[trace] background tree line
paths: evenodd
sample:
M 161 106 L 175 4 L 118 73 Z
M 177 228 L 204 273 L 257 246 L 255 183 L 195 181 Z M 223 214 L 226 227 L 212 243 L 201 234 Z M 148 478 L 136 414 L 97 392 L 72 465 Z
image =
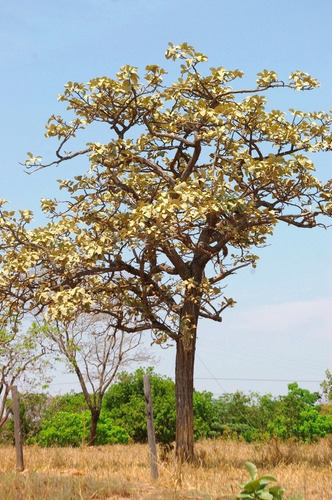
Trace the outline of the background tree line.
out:
M 207 438 L 227 438 L 248 441 L 261 441 L 277 438 L 283 440 L 293 439 L 303 442 L 311 442 L 332 433 L 331 373 L 327 371 L 325 381 L 321 383 L 322 394 L 299 387 L 297 383 L 289 384 L 287 395 L 275 397 L 270 394 L 261 395 L 253 392 L 248 394 L 242 392 L 226 393 L 216 399 L 211 392 L 194 391 L 194 432 L 195 440 Z M 158 375 L 150 367 L 146 370 L 140 368 L 133 373 L 123 372 L 118 375 L 117 382 L 110 386 L 104 397 L 96 432 L 95 444 L 99 445 L 106 444 L 136 442 L 142 443 L 147 442 L 147 434 L 143 385 L 143 374 L 147 372 L 151 374 L 151 382 L 156 434 L 157 440 L 165 450 L 170 449 L 175 438 L 176 420 L 175 397 L 175 384 L 171 379 Z M 43 393 L 28 393 L 21 395 L 20 407 L 24 439 L 26 444 L 36 444 L 40 446 L 78 446 L 89 443 L 89 433 L 91 421 L 91 413 L 83 393 L 71 393 L 53 397 Z M 10 417 L 0 431 L 0 444 L 12 443 L 13 438 L 13 424 Z

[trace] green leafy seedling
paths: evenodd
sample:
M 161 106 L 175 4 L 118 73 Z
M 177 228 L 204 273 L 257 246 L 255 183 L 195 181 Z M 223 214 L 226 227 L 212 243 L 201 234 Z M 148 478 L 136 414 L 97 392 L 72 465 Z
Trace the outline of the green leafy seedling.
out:
M 280 486 L 275 485 L 269 486 L 270 482 L 276 482 L 277 480 L 274 476 L 270 475 L 265 475 L 259 478 L 257 476 L 257 468 L 253 463 L 249 462 L 245 462 L 245 468 L 250 475 L 250 479 L 244 483 L 239 484 L 239 487 L 243 490 L 237 495 L 236 499 L 250 500 L 254 499 L 267 500 L 282 500 L 284 491 Z

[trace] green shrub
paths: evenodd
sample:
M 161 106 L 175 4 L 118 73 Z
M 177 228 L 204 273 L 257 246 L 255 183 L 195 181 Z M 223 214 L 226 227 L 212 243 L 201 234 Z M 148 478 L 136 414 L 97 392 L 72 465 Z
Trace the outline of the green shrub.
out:
M 238 391 L 233 394 L 225 394 L 214 401 L 214 410 L 215 414 L 212 426 L 225 438 L 238 439 L 244 439 L 248 442 L 257 441 L 261 441 L 269 438 L 268 429 L 268 425 L 273 417 L 276 403 L 270 394 L 267 394 L 262 396 L 256 393 L 251 393 L 248 395 Z
M 314 441 L 332 432 L 332 412 L 328 405 L 319 405 L 319 394 L 300 388 L 297 383 L 289 384 L 287 395 L 274 398 L 269 394 L 261 395 L 254 393 L 246 395 L 241 392 L 223 395 L 216 400 L 211 393 L 194 391 L 194 433 L 195 439 L 223 437 L 254 442 L 268 440 L 274 437 L 285 440 L 293 438 L 305 442 Z M 150 373 L 151 380 L 154 420 L 157 442 L 168 448 L 175 439 L 175 385 L 172 380 L 155 374 L 151 367 L 146 370 L 140 369 L 133 373 L 120 373 L 118 384 L 113 384 L 105 396 L 102 413 L 98 424 L 96 444 L 119 442 L 126 442 L 130 439 L 135 442 L 147 442 L 147 430 L 143 380 L 144 373 Z M 27 443 L 39 442 L 43 446 L 78 446 L 87 441 L 87 437 L 91 416 L 82 393 L 76 394 L 71 393 L 51 398 L 46 395 L 30 395 L 21 402 L 20 407 L 22 422 L 22 431 Z M 7 443 L 13 440 L 13 425 L 11 419 L 0 432 L 0 443 Z
M 166 445 L 175 440 L 175 421 L 176 417 L 175 400 L 175 384 L 171 379 L 163 377 L 154 373 L 152 367 L 145 370 L 140 368 L 133 373 L 122 372 L 119 376 L 119 382 L 111 386 L 104 399 L 104 408 L 115 423 L 125 428 L 134 442 L 147 442 L 147 434 L 146 414 L 143 383 L 143 373 L 149 373 L 151 378 L 151 387 L 153 406 L 154 423 L 157 442 Z M 216 434 L 213 427 L 216 422 L 216 412 L 212 393 L 195 391 L 193 399 L 194 411 L 194 433 L 195 439 L 214 437 Z
M 286 396 L 280 397 L 273 420 L 268 424 L 268 429 L 272 435 L 285 440 L 292 438 L 305 442 L 311 442 L 323 437 L 332 432 L 332 416 L 329 414 L 321 414 L 321 407 L 316 404 L 319 399 L 319 393 L 311 393 L 308 390 L 300 388 L 296 382 L 288 386 L 289 391 Z
M 31 442 L 35 442 L 40 446 L 46 447 L 79 446 L 83 443 L 86 438 L 86 419 L 88 416 L 88 412 L 75 413 L 71 413 L 63 411 L 56 412 L 53 417 L 43 422 L 41 430 L 37 436 L 31 440 L 29 440 L 29 445 Z
M 126 430 L 112 423 L 111 419 L 103 418 L 98 423 L 97 428 L 96 445 L 112 444 L 128 444 L 129 436 Z
M 56 413 L 50 418 L 43 422 L 41 431 L 33 439 L 29 440 L 29 444 L 35 443 L 43 447 L 61 447 L 68 446 L 77 447 L 86 443 L 89 435 L 89 429 L 91 418 L 91 413 L 86 410 L 78 413 L 60 411 Z M 122 428 L 113 424 L 113 421 L 102 412 L 97 427 L 96 445 L 121 443 L 124 444 L 128 443 L 129 439 L 128 433 Z
M 219 436 L 217 431 L 218 427 L 216 420 L 216 413 L 213 395 L 211 392 L 204 391 L 202 392 L 194 391 L 193 399 L 194 413 L 194 435 L 195 439 L 210 438 Z
M 80 412 L 84 410 L 89 410 L 84 396 L 82 392 L 80 393 L 70 392 L 65 394 L 56 396 L 51 398 L 45 410 L 44 417 L 48 418 L 56 413 L 60 411 L 72 413 L 76 413 Z
M 151 368 L 144 370 L 140 368 L 133 373 L 122 372 L 119 376 L 119 382 L 111 386 L 104 399 L 104 409 L 115 424 L 124 427 L 134 442 L 147 442 L 147 431 L 146 414 L 143 381 L 143 375 L 148 372 L 151 377 L 151 387 L 153 407 L 154 422 L 157 442 L 164 444 L 171 443 L 175 438 L 175 386 L 172 380 L 155 374 Z

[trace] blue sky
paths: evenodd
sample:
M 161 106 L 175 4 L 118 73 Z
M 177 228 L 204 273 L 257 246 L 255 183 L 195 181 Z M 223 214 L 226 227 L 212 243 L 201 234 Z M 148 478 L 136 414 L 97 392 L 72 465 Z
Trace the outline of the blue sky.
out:
M 44 171 L 28 176 L 18 162 L 24 162 L 28 150 L 52 159 L 56 143 L 44 138 L 44 125 L 51 114 L 61 114 L 63 109 L 56 99 L 68 80 L 85 81 L 97 76 L 113 76 L 122 64 L 131 64 L 143 69 L 146 64 L 168 65 L 163 56 L 169 42 L 178 43 L 186 41 L 209 56 L 209 65 L 244 70 L 243 86 L 254 86 L 256 73 L 266 68 L 275 70 L 281 78 L 287 79 L 290 72 L 297 69 L 310 73 L 322 83 L 321 88 L 310 93 L 280 92 L 270 94 L 273 106 L 286 110 L 291 107 L 307 110 L 328 110 L 331 106 L 331 41 L 332 9 L 330 1 L 285 0 L 203 0 L 45 0 L 15 1 L 1 0 L 0 38 L 1 48 L 0 56 L 2 99 L 0 126 L 2 142 L 0 160 L 1 182 L 0 197 L 11 201 L 13 208 L 32 208 L 40 221 L 39 198 L 56 195 L 56 178 L 70 178 L 75 170 L 71 167 Z M 251 381 L 247 379 L 323 380 L 326 368 L 332 369 L 332 354 L 331 231 L 317 230 L 307 231 L 284 227 L 277 229 L 270 246 L 260 252 L 261 258 L 256 271 L 244 270 L 229 281 L 226 293 L 237 301 L 235 308 L 226 311 L 222 325 L 204 322 L 200 324 L 196 368 L 196 387 L 200 390 L 207 389 L 217 394 L 237 390 L 282 393 L 287 390 L 287 382 Z M 174 369 L 174 348 L 163 351 L 159 348 L 154 351 L 161 360 L 156 370 L 172 377 Z M 321 155 L 313 158 L 317 166 L 317 176 L 325 180 L 331 176 L 331 155 Z M 59 376 L 54 390 L 71 390 L 70 379 Z M 301 383 L 305 387 L 317 391 L 319 383 Z M 212 380 L 213 378 L 247 380 Z

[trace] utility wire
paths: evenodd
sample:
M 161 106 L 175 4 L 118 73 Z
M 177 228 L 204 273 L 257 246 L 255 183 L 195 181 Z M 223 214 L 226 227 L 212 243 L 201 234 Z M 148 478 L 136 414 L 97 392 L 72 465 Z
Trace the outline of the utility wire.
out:
M 196 355 L 199 360 L 203 365 L 208 372 L 209 372 L 212 377 L 212 379 L 216 381 L 216 382 L 222 390 L 224 394 L 226 391 L 221 385 L 218 380 L 220 380 L 215 378 L 210 370 L 200 357 L 196 354 Z M 253 425 L 243 413 L 237 407 L 238 415 L 239 413 L 242 417 L 251 428 L 254 429 L 254 427 Z
M 292 383 L 290 382 L 311 383 L 321 383 L 321 380 L 316 380 L 298 379 L 294 377 L 293 379 L 274 379 L 252 378 L 229 378 L 215 377 L 194 377 L 194 380 L 198 380 L 231 381 L 241 381 L 252 382 L 250 381 L 259 382 L 287 382 Z M 59 385 L 72 385 L 79 384 L 79 382 L 74 381 L 72 382 L 57 382 L 51 383 L 47 384 L 50 386 Z M 206 369 L 208 369 L 201 359 L 197 356 L 200 362 L 204 365 Z M 224 388 L 220 387 L 226 392 Z M 167 378 L 172 378 L 171 376 Z
M 291 382 L 312 383 L 319 383 L 322 381 L 320 380 L 311 380 L 295 379 L 297 378 L 291 379 L 273 379 L 251 378 L 230 378 L 210 377 L 195 377 L 195 380 L 212 380 L 219 381 L 217 380 L 230 381 L 245 381 L 266 382 Z
M 240 346 L 236 344 L 226 343 L 213 343 L 213 347 L 208 343 L 201 342 L 200 348 L 200 352 L 204 351 L 208 354 L 219 352 L 227 353 L 231 356 L 236 355 L 236 359 L 245 358 L 248 362 L 248 354 L 256 357 L 255 362 L 263 365 L 267 363 L 277 362 L 279 366 L 282 365 L 285 367 L 292 367 L 297 366 L 313 372 L 317 375 L 317 370 L 321 368 L 321 361 L 315 361 L 303 358 L 292 356 L 286 356 L 281 352 L 274 351 L 272 357 L 269 351 L 255 348 L 251 348 L 247 346 Z M 269 359 L 267 360 L 265 356 L 269 354 Z

